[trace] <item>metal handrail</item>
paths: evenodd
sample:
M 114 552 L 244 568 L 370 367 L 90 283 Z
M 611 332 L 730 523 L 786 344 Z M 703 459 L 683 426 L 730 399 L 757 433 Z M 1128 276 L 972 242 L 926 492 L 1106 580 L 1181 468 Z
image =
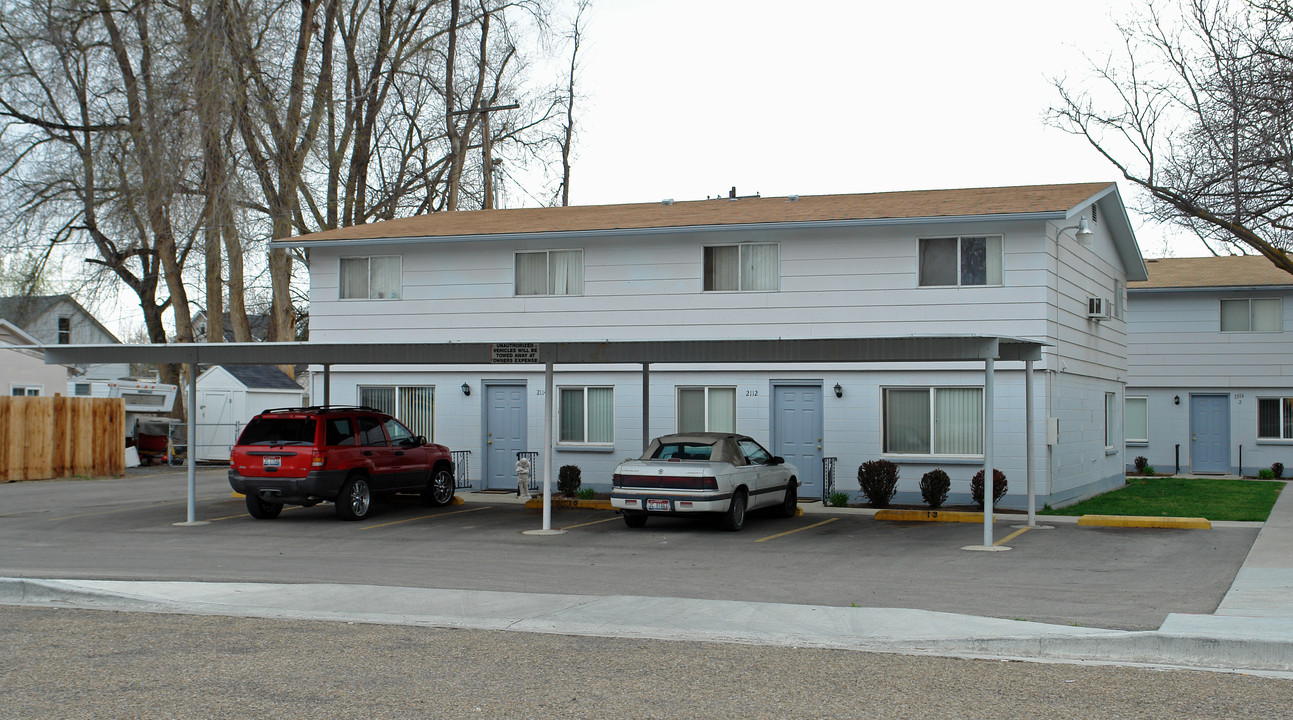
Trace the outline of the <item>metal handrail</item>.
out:
M 822 496 L 821 501 L 824 506 L 828 504 L 829 497 L 835 492 L 835 477 L 837 461 L 837 457 L 822 457 L 823 468 L 822 481 Z
M 469 465 L 471 450 L 460 450 L 456 451 L 450 451 L 451 458 L 454 466 L 455 489 L 467 489 L 472 487 L 469 477 Z

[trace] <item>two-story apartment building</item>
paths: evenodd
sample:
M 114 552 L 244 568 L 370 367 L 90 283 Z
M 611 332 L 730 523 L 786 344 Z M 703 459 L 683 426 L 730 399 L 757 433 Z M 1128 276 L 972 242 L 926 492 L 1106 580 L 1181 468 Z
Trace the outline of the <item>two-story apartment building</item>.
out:
M 643 429 L 642 368 L 635 364 L 555 367 L 556 465 L 579 464 L 586 485 L 607 489 L 613 465 L 642 451 L 642 436 L 689 430 L 732 430 L 757 437 L 801 468 L 804 497 L 821 493 L 822 457 L 838 457 L 838 488 L 856 491 L 855 470 L 865 459 L 888 458 L 902 466 L 899 502 L 919 501 L 917 484 L 924 471 L 941 466 L 954 480 L 951 502 L 968 501 L 970 477 L 984 462 L 984 435 L 993 432 L 995 462 L 1012 483 L 1003 507 L 1024 505 L 1025 437 L 1034 438 L 1038 502 L 1065 503 L 1121 484 L 1124 466 L 1121 416 L 1126 367 L 1125 282 L 1145 279 L 1144 265 L 1115 184 L 1085 184 L 798 197 L 753 197 L 625 205 L 439 213 L 279 240 L 275 245 L 310 248 L 311 341 L 353 343 L 623 341 L 732 339 L 887 338 L 982 335 L 1032 340 L 1046 345 L 1034 374 L 1033 426 L 1026 426 L 1023 362 L 997 365 L 993 428 L 984 428 L 984 366 L 972 363 L 815 363 L 770 367 L 745 363 L 652 365 L 649 374 L 649 427 Z M 477 488 L 513 488 L 516 453 L 541 448 L 545 397 L 543 365 L 449 366 L 332 366 L 331 401 L 390 408 L 420 434 L 473 454 L 471 476 Z M 311 396 L 323 397 L 317 375 Z
M 1143 455 L 1157 472 L 1248 473 L 1280 461 L 1293 469 L 1293 322 L 1288 313 L 1293 304 L 1293 278 L 1259 255 L 1149 260 L 1149 279 L 1128 283 L 1129 378 L 1126 394 L 1125 440 L 1128 464 Z

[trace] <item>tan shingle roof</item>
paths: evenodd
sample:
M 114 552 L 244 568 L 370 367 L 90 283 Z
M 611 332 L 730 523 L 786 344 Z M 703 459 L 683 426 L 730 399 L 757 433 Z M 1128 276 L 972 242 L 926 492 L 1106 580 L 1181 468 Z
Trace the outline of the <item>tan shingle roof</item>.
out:
M 1238 256 L 1150 259 L 1146 261 L 1149 280 L 1128 283 L 1128 290 L 1167 288 L 1241 287 L 1254 286 L 1284 286 L 1293 285 L 1293 276 L 1276 267 L 1263 256 Z
M 638 204 L 441 212 L 321 232 L 290 239 L 287 243 L 369 239 L 466 236 L 502 234 L 662 228 L 770 223 L 1025 214 L 1069 211 L 1113 184 L 1099 183 L 895 192 L 862 194 L 803 196 L 793 203 L 786 197 L 749 198 Z

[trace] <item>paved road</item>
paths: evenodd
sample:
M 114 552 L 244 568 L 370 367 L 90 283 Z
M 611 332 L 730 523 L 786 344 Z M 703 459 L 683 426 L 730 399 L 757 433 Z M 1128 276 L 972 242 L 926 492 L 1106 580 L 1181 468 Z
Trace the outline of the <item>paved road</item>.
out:
M 539 512 L 470 495 L 467 505 L 430 509 L 408 504 L 382 504 L 368 521 L 353 524 L 335 520 L 331 505 L 289 509 L 276 521 L 254 521 L 230 494 L 223 470 L 200 473 L 198 516 L 211 524 L 176 528 L 185 517 L 185 474 L 174 472 L 105 480 L 0 485 L 0 576 L 16 577 L 344 583 L 591 595 L 629 595 L 918 609 L 1116 629 L 1157 629 L 1169 612 L 1212 614 L 1229 587 L 1257 532 L 1256 526 L 1196 531 L 1080 528 L 1070 525 L 1028 532 L 1010 541 L 1015 550 L 1005 553 L 966 553 L 960 547 L 982 543 L 982 526 L 951 523 L 882 523 L 865 516 L 752 517 L 742 533 L 721 533 L 708 524 L 685 520 L 652 520 L 644 530 L 631 530 L 608 511 L 556 511 L 553 526 L 570 528 L 566 535 L 546 537 L 520 535 L 540 523 Z M 999 524 L 1001 537 L 1012 531 L 1007 520 Z
M 0 607 L 0 717 L 11 718 L 458 718 L 882 718 L 1202 718 L 1284 718 L 1293 704 L 1293 681 L 1236 674 L 954 659 L 823 650 L 277 620 Z

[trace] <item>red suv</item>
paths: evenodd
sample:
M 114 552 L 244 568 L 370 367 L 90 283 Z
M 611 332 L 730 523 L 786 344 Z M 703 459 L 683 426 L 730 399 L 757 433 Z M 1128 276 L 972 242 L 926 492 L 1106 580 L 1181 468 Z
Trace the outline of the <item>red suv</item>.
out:
M 366 407 L 332 406 L 265 410 L 248 423 L 231 453 L 229 480 L 234 491 L 245 494 L 248 513 L 259 520 L 277 518 L 285 504 L 311 506 L 324 501 L 334 502 L 339 518 L 358 521 L 369 514 L 373 495 L 401 492 L 419 493 L 429 505 L 445 505 L 452 501 L 455 490 L 453 465 L 448 448 L 415 435 L 391 415 Z

